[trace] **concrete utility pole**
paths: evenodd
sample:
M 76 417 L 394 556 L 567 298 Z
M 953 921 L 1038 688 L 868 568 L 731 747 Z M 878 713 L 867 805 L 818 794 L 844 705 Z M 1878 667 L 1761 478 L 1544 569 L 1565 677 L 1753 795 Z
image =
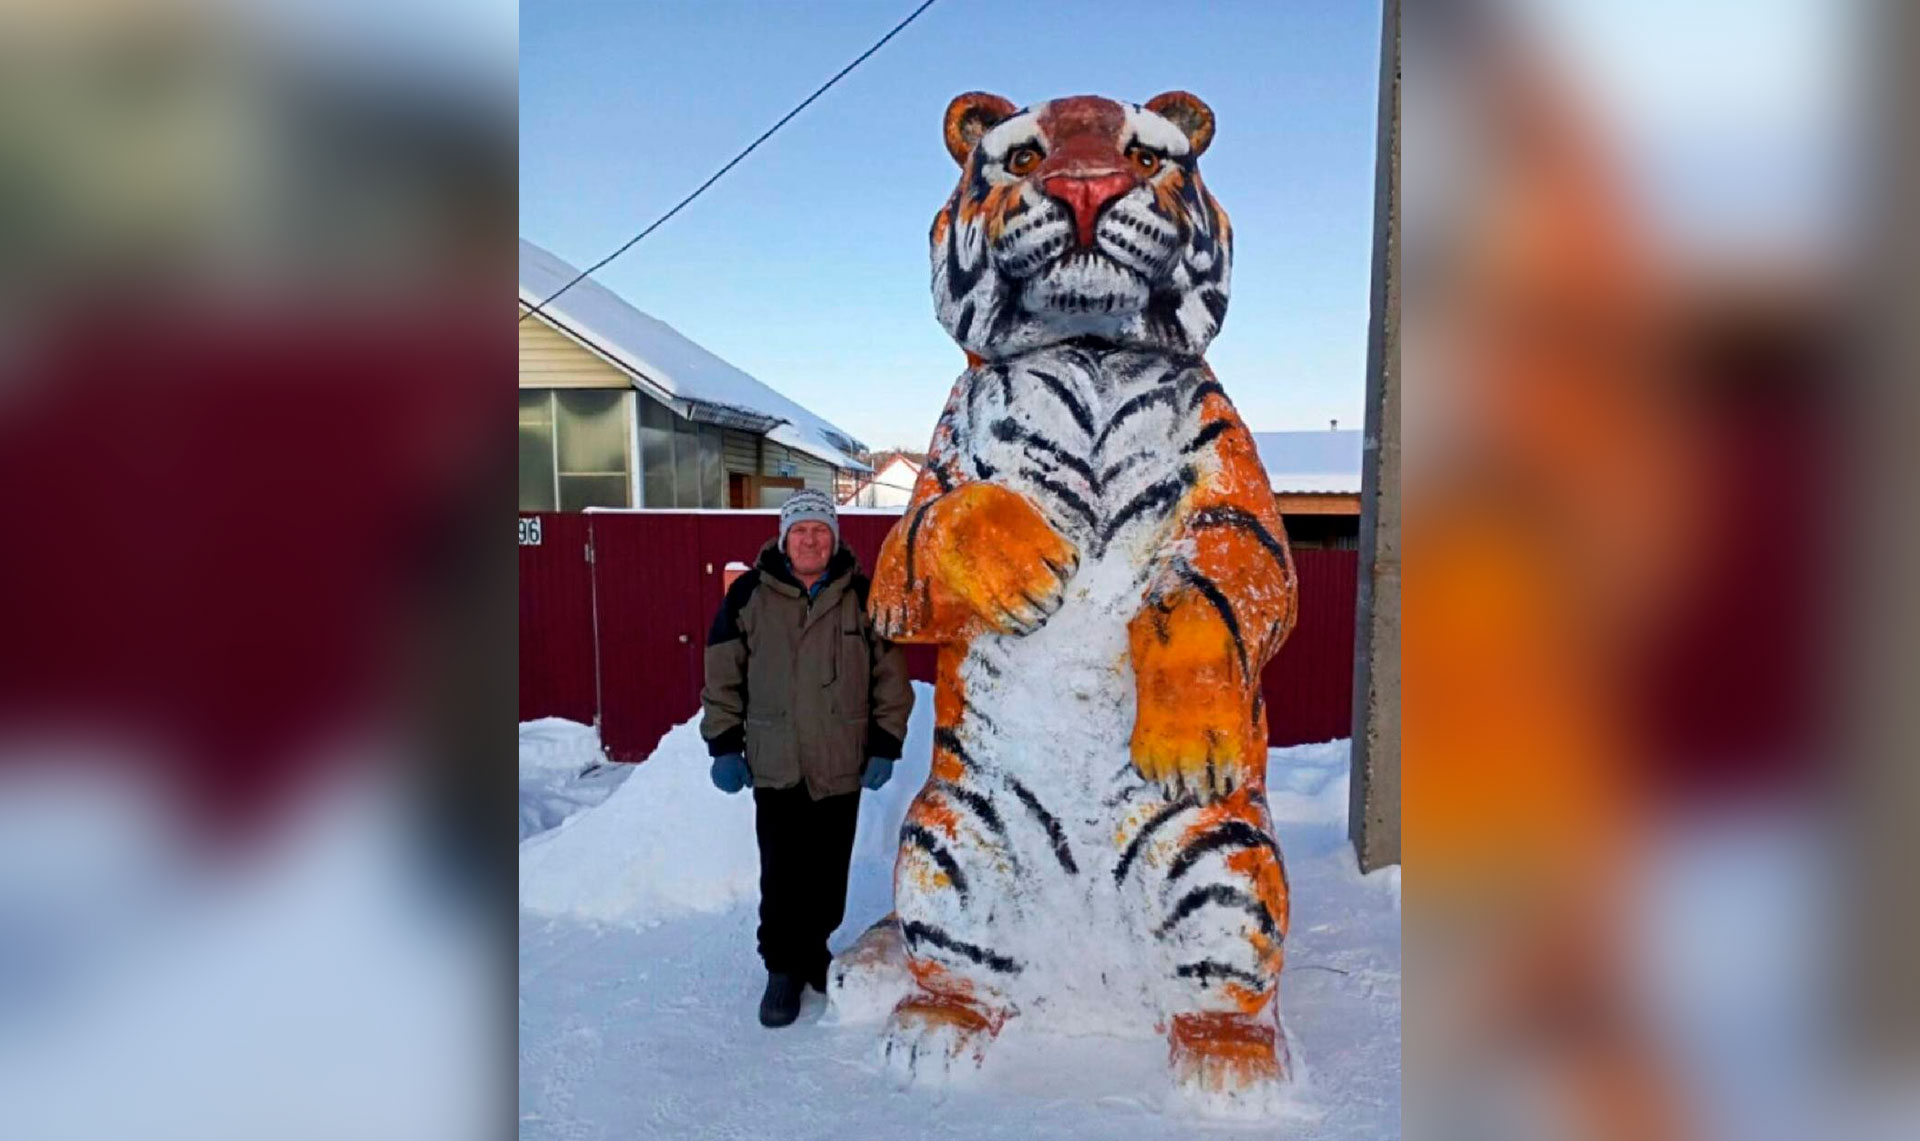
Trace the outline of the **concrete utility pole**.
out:
M 1383 0 L 1371 309 L 1367 361 L 1351 768 L 1349 834 L 1363 872 L 1400 862 L 1400 425 L 1399 409 L 1400 37 L 1400 0 Z

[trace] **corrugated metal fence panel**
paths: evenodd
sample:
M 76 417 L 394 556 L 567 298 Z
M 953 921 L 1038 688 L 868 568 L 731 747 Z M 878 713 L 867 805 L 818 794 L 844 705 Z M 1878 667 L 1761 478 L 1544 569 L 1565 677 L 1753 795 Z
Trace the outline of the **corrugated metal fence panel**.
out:
M 519 546 L 519 718 L 526 721 L 553 715 L 589 724 L 595 717 L 594 668 L 594 631 L 591 606 L 591 569 L 587 561 L 588 517 L 580 514 L 528 513 L 520 518 L 539 523 L 540 544 Z
M 592 514 L 595 600 L 598 615 L 602 743 L 612 758 L 623 761 L 643 761 L 664 733 L 689 715 L 696 705 L 708 617 L 697 544 L 699 514 L 647 512 L 632 514 Z
M 724 568 L 729 561 L 751 565 L 762 545 L 777 532 L 776 512 L 644 512 L 548 518 L 591 519 L 596 555 L 592 578 L 598 592 L 602 739 L 612 757 L 634 761 L 645 759 L 668 729 L 697 714 L 706 633 L 723 596 Z M 1302 595 L 1302 615 L 1293 634 L 1263 676 L 1272 745 L 1289 745 L 1345 737 L 1349 730 L 1357 551 L 1308 550 L 1295 553 Z M 590 711 L 593 691 L 591 668 L 549 682 L 528 678 L 553 657 L 527 636 L 527 586 L 523 585 L 523 717 L 527 716 L 528 688 L 582 693 Z M 842 536 L 870 571 L 897 513 L 842 515 Z M 917 680 L 932 681 L 935 651 L 929 646 L 908 647 L 909 670 Z
M 1293 552 L 1300 589 L 1300 617 L 1288 640 L 1263 673 L 1262 686 L 1267 711 L 1270 745 L 1285 746 L 1343 738 L 1350 735 L 1355 609 L 1357 602 L 1358 552 L 1353 550 L 1316 549 Z

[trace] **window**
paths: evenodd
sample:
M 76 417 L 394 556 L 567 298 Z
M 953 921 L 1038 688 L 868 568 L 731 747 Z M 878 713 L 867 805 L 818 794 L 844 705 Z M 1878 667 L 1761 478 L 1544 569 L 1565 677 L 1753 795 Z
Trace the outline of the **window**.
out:
M 554 471 L 552 403 L 549 390 L 522 390 L 519 394 L 519 510 L 524 511 L 552 511 L 556 509 L 556 491 Z
M 556 456 L 560 511 L 578 511 L 590 506 L 631 507 L 631 481 L 628 391 L 597 389 L 554 389 L 556 412 Z
M 520 392 L 520 509 L 524 511 L 579 511 L 589 507 L 723 508 L 728 505 L 722 429 L 684 419 L 663 404 L 629 389 L 527 389 Z M 637 467 L 639 502 L 633 500 Z
M 726 482 L 722 453 L 723 431 L 715 425 L 695 423 L 674 414 L 670 409 L 642 395 L 640 423 L 644 504 L 649 507 L 718 508 L 726 507 Z
M 589 389 L 531 389 L 520 391 L 520 445 L 519 504 L 522 511 L 580 511 L 589 506 L 622 507 L 632 506 L 631 392 L 621 390 Z
M 641 407 L 640 433 L 643 464 L 643 505 L 651 507 L 671 507 L 675 505 L 673 458 L 673 423 L 676 418 L 668 408 L 642 395 L 639 399 Z

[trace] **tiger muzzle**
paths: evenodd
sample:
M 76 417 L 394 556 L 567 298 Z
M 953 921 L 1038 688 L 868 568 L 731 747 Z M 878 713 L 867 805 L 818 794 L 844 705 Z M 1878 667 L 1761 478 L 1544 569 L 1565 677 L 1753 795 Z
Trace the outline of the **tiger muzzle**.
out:
M 1073 214 L 1079 245 L 1084 248 L 1093 246 L 1095 227 L 1100 213 L 1110 202 L 1131 190 L 1136 182 L 1134 176 L 1124 173 L 1110 173 L 1096 176 L 1060 175 L 1045 179 L 1040 186 L 1047 195 L 1063 202 Z

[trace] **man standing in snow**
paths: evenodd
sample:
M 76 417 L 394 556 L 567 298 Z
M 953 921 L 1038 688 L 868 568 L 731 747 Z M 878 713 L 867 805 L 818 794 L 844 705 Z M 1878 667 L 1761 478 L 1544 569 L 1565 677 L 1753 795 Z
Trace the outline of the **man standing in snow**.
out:
M 759 951 L 770 975 L 758 1014 L 763 1025 L 784 1026 L 796 1020 L 805 984 L 824 993 L 828 962 L 827 938 L 842 920 L 861 788 L 878 789 L 888 780 L 901 749 L 913 698 L 902 651 L 875 633 L 866 614 L 868 583 L 851 551 L 841 544 L 834 504 L 820 491 L 794 493 L 781 510 L 779 536 L 761 548 L 755 567 L 734 581 L 714 621 L 705 653 L 702 734 L 709 746 L 714 784 L 729 794 L 753 785 L 761 875 Z

